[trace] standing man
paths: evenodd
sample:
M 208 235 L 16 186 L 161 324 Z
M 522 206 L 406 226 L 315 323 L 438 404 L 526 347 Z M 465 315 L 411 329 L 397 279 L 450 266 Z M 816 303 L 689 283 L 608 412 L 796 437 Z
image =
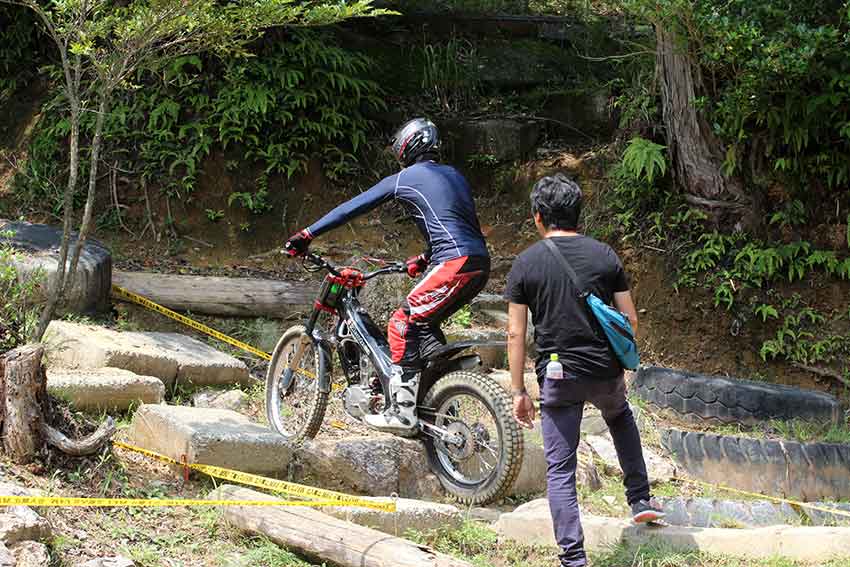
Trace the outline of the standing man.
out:
M 532 428 L 536 410 L 524 386 L 523 375 L 527 310 L 531 311 L 538 356 L 536 367 L 541 394 L 542 431 L 547 467 L 548 497 L 557 541 L 561 549 L 560 559 L 562 567 L 583 567 L 587 564 L 580 521 L 575 478 L 580 428 L 584 404 L 587 400 L 600 409 L 612 435 L 624 477 L 626 496 L 636 523 L 656 521 L 664 515 L 650 498 L 650 489 L 638 430 L 626 397 L 623 369 L 594 317 L 565 272 L 561 262 L 543 242 L 539 241 L 517 256 L 508 277 L 505 296 L 509 303 L 508 348 L 515 418 L 522 426 Z M 633 329 L 637 330 L 637 316 L 622 263 L 609 246 L 577 232 L 583 196 L 578 185 L 562 173 L 539 180 L 531 192 L 531 209 L 536 227 L 542 238 L 551 239 L 573 268 L 585 290 L 590 291 L 628 316 Z M 545 378 L 545 368 L 551 354 L 557 354 L 563 365 L 563 379 Z
M 436 125 L 423 118 L 416 118 L 400 126 L 391 143 L 393 152 L 401 167 L 401 171 L 383 179 L 369 190 L 338 206 L 314 223 L 289 238 L 284 248 L 292 257 L 306 253 L 313 239 L 389 201 L 399 202 L 414 221 L 426 244 L 425 253 L 407 259 L 407 271 L 411 278 L 428 271 L 388 322 L 388 337 L 394 368 L 389 384 L 391 403 L 382 415 L 366 415 L 365 422 L 376 429 L 399 433 L 413 432 L 417 425 L 416 406 L 422 360 L 447 341 L 440 328 L 441 323 L 474 298 L 485 287 L 490 271 L 490 258 L 480 226 L 470 186 L 460 172 L 450 166 L 439 163 L 440 138 Z

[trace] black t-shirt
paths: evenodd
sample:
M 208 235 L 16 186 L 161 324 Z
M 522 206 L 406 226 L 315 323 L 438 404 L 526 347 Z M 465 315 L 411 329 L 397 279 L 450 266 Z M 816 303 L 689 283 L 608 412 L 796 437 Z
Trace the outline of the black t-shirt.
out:
M 526 305 L 530 308 L 538 353 L 537 374 L 542 378 L 551 353 L 557 353 L 566 373 L 581 378 L 612 379 L 622 374 L 622 367 L 610 347 L 606 337 L 588 308 L 579 298 L 561 264 L 544 243 L 540 241 L 529 247 L 516 258 L 509 273 L 504 297 L 509 302 Z M 556 237 L 552 239 L 574 269 L 583 287 L 611 305 L 614 293 L 630 290 L 621 261 L 609 246 L 589 237 L 579 236 Z

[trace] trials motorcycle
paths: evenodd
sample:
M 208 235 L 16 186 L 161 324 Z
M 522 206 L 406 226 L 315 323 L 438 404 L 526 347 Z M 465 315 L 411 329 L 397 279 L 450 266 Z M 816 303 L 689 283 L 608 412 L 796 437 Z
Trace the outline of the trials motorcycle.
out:
M 339 400 L 347 414 L 361 422 L 364 415 L 381 413 L 391 402 L 389 387 L 392 365 L 387 337 L 359 302 L 359 294 L 369 280 L 384 275 L 406 272 L 404 262 L 389 263 L 371 272 L 335 265 L 318 254 L 306 253 L 303 266 L 309 271 L 327 271 L 307 324 L 290 327 L 278 341 L 268 369 L 266 383 L 266 404 L 268 420 L 273 430 L 295 442 L 316 437 L 321 427 L 329 402 Z M 480 505 L 498 500 L 508 494 L 519 472 L 523 455 L 523 436 L 512 415 L 512 402 L 505 389 L 477 369 L 481 363 L 479 356 L 469 350 L 478 344 L 472 340 L 444 345 L 427 357 L 421 374 L 417 412 L 419 423 L 413 435 L 423 440 L 431 467 L 448 493 L 463 503 Z M 343 374 L 335 381 L 332 377 L 332 361 L 335 352 Z

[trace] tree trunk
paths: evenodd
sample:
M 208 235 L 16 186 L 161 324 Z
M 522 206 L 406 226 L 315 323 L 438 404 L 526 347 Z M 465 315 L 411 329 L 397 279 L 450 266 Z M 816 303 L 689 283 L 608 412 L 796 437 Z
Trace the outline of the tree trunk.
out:
M 79 146 L 81 103 L 79 95 L 78 80 L 71 77 L 72 69 L 62 42 L 54 37 L 62 57 L 62 63 L 66 81 L 65 91 L 70 107 L 69 166 L 69 174 L 63 200 L 63 235 L 57 274 L 54 283 L 49 289 L 46 303 L 41 313 L 38 325 L 32 340 L 41 341 L 45 332 L 55 313 L 64 293 L 66 267 L 72 229 L 75 196 L 79 169 Z M 76 61 L 76 77 L 80 74 L 80 60 L 78 55 Z M 36 11 L 47 22 L 47 16 L 42 12 Z
M 83 216 L 77 238 L 68 272 L 62 289 L 62 293 L 70 292 L 76 280 L 72 277 L 78 266 L 80 256 L 84 247 L 90 229 L 97 183 L 97 176 L 105 117 L 107 110 L 107 102 L 110 95 L 108 90 L 104 90 L 100 95 L 94 135 L 91 146 L 89 180 L 86 201 Z
M 3 423 L 3 443 L 6 454 L 16 462 L 21 463 L 31 462 L 42 445 L 41 428 L 43 405 L 46 395 L 46 378 L 42 365 L 44 350 L 42 345 L 27 345 L 8 352 L 4 357 L 5 362 L 3 402 L 5 412 Z
M 656 27 L 657 43 L 656 64 L 661 93 L 663 115 L 666 131 L 668 148 L 673 164 L 674 175 L 688 202 L 705 211 L 719 224 L 733 223 L 737 228 L 751 228 L 759 223 L 752 197 L 746 194 L 740 178 L 725 175 L 722 170 L 726 152 L 720 140 L 715 136 L 706 120 L 694 105 L 694 101 L 702 92 L 702 78 L 698 64 L 692 58 L 685 40 L 660 22 Z

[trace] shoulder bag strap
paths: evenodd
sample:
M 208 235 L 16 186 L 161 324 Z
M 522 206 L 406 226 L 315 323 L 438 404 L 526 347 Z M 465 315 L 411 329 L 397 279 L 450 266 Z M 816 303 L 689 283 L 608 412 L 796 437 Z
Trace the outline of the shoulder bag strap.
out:
M 580 284 L 576 273 L 563 254 L 558 248 L 556 244 L 549 238 L 544 238 L 544 243 L 552 253 L 560 262 L 567 274 L 580 299 L 587 296 L 586 292 Z

